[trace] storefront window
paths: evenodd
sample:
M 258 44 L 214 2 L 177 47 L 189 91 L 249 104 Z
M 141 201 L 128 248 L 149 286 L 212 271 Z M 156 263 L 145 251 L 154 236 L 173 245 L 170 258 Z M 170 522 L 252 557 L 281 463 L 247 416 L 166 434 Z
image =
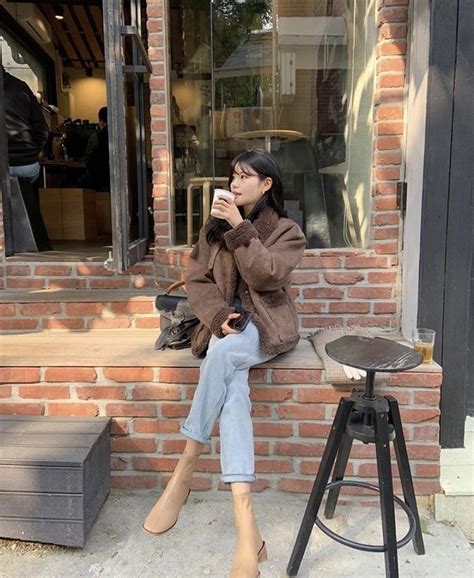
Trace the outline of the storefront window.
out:
M 368 239 L 372 145 L 372 107 L 376 30 L 373 0 L 306 0 L 295 2 L 288 0 L 212 0 L 175 0 L 170 9 L 171 61 L 171 99 L 174 151 L 175 239 L 177 244 L 194 241 L 209 207 L 207 199 L 214 185 L 223 187 L 231 159 L 244 148 L 266 148 L 277 158 L 284 179 L 286 211 L 305 231 L 309 248 L 340 247 L 365 247 Z
M 40 93 L 42 97 L 46 96 L 47 89 L 46 82 L 46 72 L 44 67 L 10 35 L 0 28 L 0 49 L 2 57 L 2 63 L 6 71 L 25 82 L 34 93 Z

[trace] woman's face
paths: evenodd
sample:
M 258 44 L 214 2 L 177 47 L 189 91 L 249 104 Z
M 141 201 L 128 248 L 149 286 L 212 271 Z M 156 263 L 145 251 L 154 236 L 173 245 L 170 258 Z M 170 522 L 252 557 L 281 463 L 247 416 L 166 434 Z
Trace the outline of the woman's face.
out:
M 251 167 L 237 163 L 234 169 L 230 189 L 235 195 L 235 203 L 237 207 L 243 207 L 244 215 L 247 216 L 252 210 L 255 205 L 261 198 L 272 186 L 272 179 L 269 177 L 262 179 Z

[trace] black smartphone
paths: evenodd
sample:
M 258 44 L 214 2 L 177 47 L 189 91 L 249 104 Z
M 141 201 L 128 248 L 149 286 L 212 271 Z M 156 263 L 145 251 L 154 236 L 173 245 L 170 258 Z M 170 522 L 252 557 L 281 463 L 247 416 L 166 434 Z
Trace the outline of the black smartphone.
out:
M 240 310 L 235 312 L 240 314 L 240 318 L 231 319 L 228 324 L 231 328 L 236 330 L 240 332 L 244 331 L 251 319 L 253 315 L 253 313 L 249 311 L 244 310 Z

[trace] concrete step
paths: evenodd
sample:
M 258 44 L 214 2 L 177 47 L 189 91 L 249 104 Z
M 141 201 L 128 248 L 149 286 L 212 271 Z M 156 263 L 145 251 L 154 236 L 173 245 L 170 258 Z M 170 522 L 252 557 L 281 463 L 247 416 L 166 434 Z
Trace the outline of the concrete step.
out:
M 0 291 L 0 332 L 31 332 L 48 330 L 90 331 L 96 329 L 148 329 L 159 328 L 160 321 L 159 314 L 155 311 L 154 300 L 160 289 L 141 289 L 99 290 L 74 290 L 62 289 L 56 290 Z

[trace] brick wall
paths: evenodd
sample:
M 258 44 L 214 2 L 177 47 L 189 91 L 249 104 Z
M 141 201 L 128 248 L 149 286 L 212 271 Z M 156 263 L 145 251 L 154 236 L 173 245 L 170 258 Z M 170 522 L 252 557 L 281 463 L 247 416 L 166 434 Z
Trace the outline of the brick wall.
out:
M 198 368 L 138 367 L 24 367 L 0 369 L 0 414 L 67 416 L 92 416 L 103 415 L 113 417 L 112 440 L 113 486 L 121 488 L 154 488 L 166 481 L 173 469 L 185 443 L 178 429 L 188 413 L 198 375 Z M 271 488 L 292 492 L 308 492 L 312 485 L 339 399 L 347 390 L 326 384 L 324 371 L 317 369 L 275 369 L 270 362 L 264 367 L 251 370 L 251 375 L 257 480 L 255 490 Z M 417 495 L 429 495 L 439 491 L 439 461 L 438 428 L 441 374 L 436 366 L 432 369 L 392 375 L 387 386 L 379 389 L 385 394 L 393 394 L 399 401 Z M 219 438 L 213 436 L 211 448 L 200 460 L 193 483 L 195 489 L 205 490 L 220 487 Z M 376 469 L 373 446 L 354 442 L 347 475 L 376 480 Z M 400 481 L 395 478 L 395 490 L 400 494 Z

